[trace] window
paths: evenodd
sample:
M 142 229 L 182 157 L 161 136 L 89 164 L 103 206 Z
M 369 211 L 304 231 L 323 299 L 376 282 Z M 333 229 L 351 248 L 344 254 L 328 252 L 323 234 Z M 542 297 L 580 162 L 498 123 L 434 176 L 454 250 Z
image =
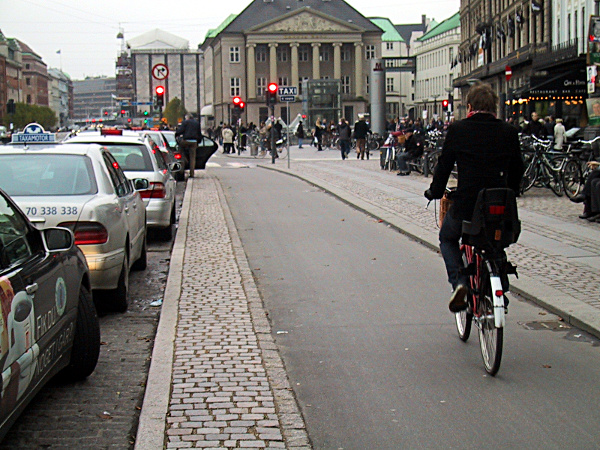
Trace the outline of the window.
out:
M 27 104 L 31 104 L 32 103 L 32 99 L 30 94 L 28 94 L 27 97 Z
M 240 90 L 241 83 L 241 79 L 238 77 L 234 77 L 230 78 L 230 93 L 231 97 L 240 96 L 241 88 Z
M 30 69 L 30 64 L 26 64 L 26 70 Z
M 386 79 L 386 92 L 394 92 L 394 78 L 388 77 Z
M 288 78 L 286 77 L 279 77 L 279 86 L 289 86 Z
M 118 197 L 123 197 L 132 192 L 132 185 L 126 177 L 115 160 L 111 153 L 107 152 L 103 152 L 103 157 L 116 193 Z
M 278 46 L 276 51 L 277 55 L 277 60 L 280 62 L 287 62 L 288 58 L 288 48 L 286 47 Z
M 367 60 L 374 59 L 376 55 L 375 54 L 375 46 L 373 45 L 367 45 L 366 48 L 366 58 Z
M 329 61 L 329 51 L 330 50 L 321 48 L 319 54 L 319 59 L 321 62 L 325 62 Z
M 369 94 L 370 92 L 370 84 L 369 80 L 370 82 L 369 76 L 366 76 L 366 94 Z
M 7 201 L 4 197 L 0 197 L 0 248 L 2 249 L 0 260 L 2 267 L 10 267 L 19 263 L 32 256 L 34 252 L 27 238 L 27 235 L 29 230 L 26 222 L 22 216 Z
M 341 80 L 342 82 L 342 94 L 350 94 L 351 92 L 351 87 L 350 76 L 342 76 Z
M 454 49 L 455 48 L 451 47 L 449 49 L 449 64 L 451 64 L 453 63 Z
M 31 80 L 30 78 L 26 78 L 26 85 L 29 86 L 31 85 Z
M 309 61 L 309 47 L 306 45 L 300 45 L 299 48 L 298 53 L 298 57 L 300 62 L 305 62 Z
M 267 84 L 266 78 L 264 77 L 260 77 L 258 78 L 257 79 L 257 96 L 264 96 Z
M 386 42 L 386 50 L 393 50 L 394 48 L 394 43 L 392 42 Z
M 351 49 L 349 46 L 343 45 L 341 51 L 341 61 L 351 61 Z
M 229 58 L 230 63 L 236 63 L 240 62 L 240 50 L 238 46 L 234 46 L 236 47 L 230 47 Z
M 267 51 L 266 47 L 262 46 L 260 46 L 256 48 L 256 52 L 255 54 L 256 58 L 256 62 L 266 62 L 267 60 Z

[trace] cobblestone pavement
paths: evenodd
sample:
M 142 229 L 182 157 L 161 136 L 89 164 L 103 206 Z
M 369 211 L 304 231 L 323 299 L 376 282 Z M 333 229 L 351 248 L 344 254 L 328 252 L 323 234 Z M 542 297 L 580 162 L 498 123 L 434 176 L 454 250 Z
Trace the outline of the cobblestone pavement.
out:
M 166 448 L 310 448 L 306 430 L 270 331 L 270 327 L 238 236 L 218 183 L 206 172 L 189 182 L 186 197 L 190 197 L 180 219 L 180 231 L 184 248 L 180 296 L 176 298 L 165 297 L 165 301 L 178 302 L 172 361 L 172 367 L 152 364 L 151 370 L 172 371 L 171 392 L 167 389 L 160 395 L 168 395 L 168 410 L 160 411 L 152 407 L 152 392 L 145 394 L 150 399 L 144 403 L 136 448 L 160 449 L 163 443 L 143 440 L 151 424 L 145 417 L 164 415 L 166 424 L 164 431 Z M 157 337 L 157 346 L 169 347 L 170 343 Z M 169 282 L 178 278 L 170 273 Z M 171 314 L 163 308 L 163 314 Z

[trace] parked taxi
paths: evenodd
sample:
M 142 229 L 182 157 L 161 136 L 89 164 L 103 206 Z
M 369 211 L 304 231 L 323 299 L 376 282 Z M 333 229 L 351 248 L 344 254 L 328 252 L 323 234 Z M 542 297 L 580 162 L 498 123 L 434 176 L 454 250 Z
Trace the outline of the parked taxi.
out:
M 41 229 L 58 226 L 70 228 L 75 234 L 75 242 L 82 250 L 87 260 L 91 276 L 91 288 L 95 290 L 110 290 L 109 295 L 99 296 L 102 306 L 115 311 L 126 311 L 128 304 L 129 278 L 129 268 L 145 269 L 147 256 L 146 237 L 146 211 L 141 197 L 108 149 L 96 144 L 57 144 L 49 140 L 33 144 L 29 139 L 52 135 L 43 131 L 38 124 L 29 124 L 23 132 L 13 136 L 13 143 L 0 148 L 0 187 L 9 194 L 37 227 Z M 147 179 L 134 180 L 140 190 L 148 187 Z
M 174 163 L 169 167 L 161 156 L 159 150 L 153 150 L 147 141 L 134 131 L 106 129 L 99 131 L 84 132 L 66 140 L 64 144 L 98 143 L 108 149 L 112 154 L 129 179 L 143 178 L 148 180 L 149 188 L 140 191 L 147 213 L 147 226 L 157 230 L 161 239 L 168 241 L 173 237 L 174 227 L 176 220 L 176 181 L 170 171 L 180 168 L 179 163 Z
M 91 375 L 97 364 L 100 348 L 100 330 L 98 320 L 90 292 L 90 277 L 85 258 L 80 249 L 74 245 L 73 233 L 65 228 L 47 228 L 41 231 L 35 228 L 20 208 L 0 189 L 0 368 L 2 372 L 0 396 L 0 440 L 35 395 L 52 377 L 57 376 L 64 380 L 74 380 L 83 379 Z

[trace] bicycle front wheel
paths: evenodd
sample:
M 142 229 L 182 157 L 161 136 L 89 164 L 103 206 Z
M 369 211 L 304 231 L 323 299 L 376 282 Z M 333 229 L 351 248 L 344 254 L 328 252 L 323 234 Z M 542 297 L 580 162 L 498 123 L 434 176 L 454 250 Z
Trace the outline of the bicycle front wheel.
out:
M 490 275 L 484 265 L 480 273 L 480 280 L 481 284 L 477 302 L 477 316 L 480 348 L 484 365 L 487 372 L 493 376 L 498 372 L 501 361 L 503 345 L 503 328 L 496 328 L 494 317 L 494 306 L 493 301 Z
M 537 161 L 532 161 L 527 167 L 521 181 L 521 193 L 524 193 L 530 189 L 535 184 L 537 177 Z
M 571 159 L 566 162 L 561 174 L 563 185 L 564 190 L 567 196 L 571 199 L 573 198 L 581 192 L 583 188 L 583 177 L 581 171 L 580 165 L 578 161 L 573 159 Z
M 282 147 L 277 149 L 279 157 L 284 159 L 287 157 L 287 153 L 288 153 L 287 147 Z

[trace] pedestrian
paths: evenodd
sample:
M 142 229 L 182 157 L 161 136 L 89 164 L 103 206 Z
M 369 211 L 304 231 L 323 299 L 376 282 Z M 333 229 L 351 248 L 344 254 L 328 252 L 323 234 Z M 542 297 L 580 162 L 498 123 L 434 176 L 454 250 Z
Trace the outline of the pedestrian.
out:
M 305 138 L 305 134 L 302 120 L 300 120 L 296 131 L 296 136 L 298 139 L 299 150 L 303 148 L 303 141 Z
M 544 139 L 546 134 L 544 126 L 539 122 L 539 117 L 536 111 L 531 113 L 531 121 L 528 122 L 523 129 L 523 134 L 532 135 L 540 139 Z
M 517 130 L 496 117 L 499 97 L 489 84 L 478 82 L 470 88 L 467 97 L 467 118 L 453 123 L 449 128 L 430 188 L 425 191 L 424 196 L 429 200 L 442 198 L 450 175 L 456 166 L 458 170 L 458 186 L 453 196 L 453 203 L 444 218 L 439 235 L 441 252 L 445 263 L 448 279 L 454 289 L 449 304 L 450 311 L 455 313 L 467 309 L 468 275 L 461 268 L 463 264 L 460 242 L 463 220 L 471 221 L 479 191 L 488 188 L 509 188 L 518 193 L 524 168 Z
M 404 131 L 406 139 L 404 150 L 403 152 L 398 152 L 396 157 L 397 165 L 399 171 L 396 175 L 401 176 L 410 175 L 410 169 L 407 162 L 419 158 L 423 155 L 425 145 L 425 141 L 423 137 L 420 133 L 416 133 L 416 135 L 412 129 L 408 129 Z
M 353 133 L 356 140 L 357 158 L 358 159 L 364 160 L 366 147 L 366 139 L 369 133 L 371 132 L 363 114 L 359 114 L 359 120 L 355 124 Z M 368 160 L 370 155 L 367 150 L 366 155 Z
M 187 157 L 189 165 L 189 177 L 193 179 L 195 169 L 197 148 L 198 146 L 198 142 L 202 140 L 201 128 L 199 122 L 190 114 L 186 114 L 185 119 L 178 127 L 175 133 L 176 138 L 181 136 L 180 145 L 185 152 L 187 152 Z
M 550 115 L 545 118 L 544 127 L 546 136 L 550 139 L 552 139 L 554 135 L 554 128 L 556 124 L 556 122 L 554 119 L 554 117 Z
M 322 125 L 321 120 L 322 119 L 318 118 L 315 124 L 314 138 L 317 146 L 318 151 L 322 151 L 322 140 L 324 129 Z
M 223 128 L 223 122 L 220 122 L 218 127 L 215 129 L 214 133 L 215 139 L 218 139 L 219 145 L 222 146 L 223 146 L 222 132 Z
M 224 150 L 223 151 L 224 154 L 234 153 L 233 145 L 234 139 L 234 133 L 232 129 L 229 125 L 225 125 L 222 130 L 222 137 Z
M 259 130 L 259 137 L 260 141 L 261 153 L 262 153 L 266 152 L 269 147 L 270 143 L 269 133 L 269 129 L 265 123 L 266 122 L 261 122 Z
M 553 130 L 554 144 L 554 149 L 558 150 L 562 150 L 565 138 L 565 128 L 563 124 L 563 120 L 561 118 L 557 118 L 556 123 Z
M 348 123 L 345 118 L 341 118 L 337 127 L 337 131 L 339 138 L 342 160 L 344 160 L 348 157 L 350 150 L 351 136 L 352 132 L 350 127 Z

